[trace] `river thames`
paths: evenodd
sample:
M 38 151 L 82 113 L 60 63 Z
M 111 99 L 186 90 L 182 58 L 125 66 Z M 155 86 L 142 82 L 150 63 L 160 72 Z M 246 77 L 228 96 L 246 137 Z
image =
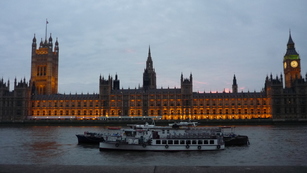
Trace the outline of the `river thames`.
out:
M 266 125 L 240 126 L 236 126 L 236 133 L 249 136 L 250 145 L 242 147 L 226 147 L 226 150 L 216 151 L 170 152 L 143 152 L 111 151 L 104 151 L 100 152 L 98 146 L 84 145 L 79 145 L 75 135 L 87 131 L 100 132 L 107 128 L 103 126 L 15 126 L 11 127 L 5 126 L 0 126 L 0 164 L 17 164 L 30 165 L 34 164 L 47 165 L 85 165 L 130 166 L 226 166 L 307 166 L 307 151 L 306 147 L 307 143 L 307 125 Z

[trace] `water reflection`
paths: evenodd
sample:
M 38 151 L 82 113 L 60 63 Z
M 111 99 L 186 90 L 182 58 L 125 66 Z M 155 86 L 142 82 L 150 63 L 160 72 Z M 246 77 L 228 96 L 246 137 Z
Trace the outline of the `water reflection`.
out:
M 26 135 L 26 139 L 22 141 L 23 145 L 22 145 L 24 150 L 28 151 L 28 162 L 33 163 L 44 163 L 50 159 L 57 157 L 60 157 L 61 154 L 63 154 L 63 149 L 62 144 L 58 143 L 57 137 L 58 137 L 57 128 L 45 126 L 32 126 L 34 127 L 29 127 L 25 128 Z

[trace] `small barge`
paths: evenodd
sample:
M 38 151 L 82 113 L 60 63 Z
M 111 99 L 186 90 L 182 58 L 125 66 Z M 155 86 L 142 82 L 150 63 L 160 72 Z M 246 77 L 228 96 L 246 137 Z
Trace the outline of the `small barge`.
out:
M 104 133 L 102 133 L 90 132 L 86 131 L 82 134 L 76 134 L 78 141 L 79 144 L 94 144 L 98 145 L 100 143 L 98 142 L 103 142 L 105 141 L 104 137 L 111 134 L 118 133 L 118 131 L 122 128 L 118 127 L 109 127 L 108 130 L 104 131 Z
M 81 144 L 98 144 L 99 142 L 103 142 L 104 140 L 104 134 L 100 133 L 90 132 L 85 131 L 87 132 L 84 132 L 84 134 L 76 134 L 76 135 L 78 139 L 78 143 Z
M 221 131 L 223 134 L 223 139 L 225 143 L 225 146 L 245 146 L 250 144 L 248 136 L 244 135 L 239 135 L 234 132 L 235 127 L 223 126 L 225 127 L 221 127 Z

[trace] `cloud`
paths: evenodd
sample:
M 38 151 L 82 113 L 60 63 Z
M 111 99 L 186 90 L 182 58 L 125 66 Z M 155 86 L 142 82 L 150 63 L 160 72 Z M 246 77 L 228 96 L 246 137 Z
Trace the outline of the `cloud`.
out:
M 71 0 L 50 2 L 45 0 L 41 1 L 0 1 L 1 10 L 0 15 L 5 17 L 0 18 L 0 44 L 1 56 L 0 75 L 7 79 L 30 77 L 31 42 L 34 34 L 38 40 L 45 37 L 45 21 L 48 17 L 48 36 L 51 31 L 54 40 L 58 38 L 60 45 L 59 87 L 61 92 L 80 91 L 93 91 L 98 92 L 98 79 L 100 74 L 105 76 L 118 74 L 123 88 L 138 86 L 142 81 L 142 76 L 150 45 L 153 60 L 157 75 L 158 86 L 169 87 L 180 85 L 180 74 L 188 75 L 192 72 L 194 81 L 194 90 L 205 91 L 215 90 L 220 91 L 231 87 L 232 77 L 236 74 L 239 86 L 246 90 L 261 90 L 263 86 L 266 75 L 271 73 L 279 75 L 282 71 L 282 60 L 286 49 L 289 27 L 292 32 L 292 37 L 301 56 L 302 74 L 306 74 L 307 37 L 306 33 L 307 27 L 307 16 L 305 10 L 307 2 L 279 0 L 267 1 L 204 1 L 200 0 L 192 1 L 167 1 L 159 0 L 154 2 L 142 0 L 138 1 L 75 1 Z M 90 85 L 82 85 L 86 82 Z M 291 14 L 287 13 L 291 9 Z

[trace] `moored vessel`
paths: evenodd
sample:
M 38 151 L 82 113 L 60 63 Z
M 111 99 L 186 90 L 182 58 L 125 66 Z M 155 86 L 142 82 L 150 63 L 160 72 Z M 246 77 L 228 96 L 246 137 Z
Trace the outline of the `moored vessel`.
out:
M 221 127 L 221 131 L 223 134 L 223 139 L 225 143 L 225 146 L 246 146 L 250 144 L 248 136 L 244 135 L 239 135 L 234 132 L 235 127 L 226 126 L 222 126 L 224 127 Z
M 84 134 L 76 134 L 78 141 L 79 144 L 98 144 L 99 142 L 103 142 L 104 140 L 104 134 L 100 133 L 90 132 L 85 131 Z
M 132 128 L 122 129 L 122 133 L 119 134 L 107 135 L 104 142 L 100 142 L 99 147 L 100 151 L 107 150 L 124 150 L 147 151 L 194 151 L 217 150 L 223 150 L 225 147 L 222 134 L 215 129 L 201 129 L 191 129 L 188 127 L 181 127 L 175 128 L 169 127 L 155 126 L 148 128 Z
M 100 141 L 101 142 L 105 141 L 104 137 L 107 135 L 119 133 L 117 132 L 121 130 L 121 128 L 119 127 L 108 127 L 107 130 L 102 133 L 90 132 L 86 131 L 82 134 L 76 134 L 77 139 L 79 144 L 94 144 L 98 145 Z

